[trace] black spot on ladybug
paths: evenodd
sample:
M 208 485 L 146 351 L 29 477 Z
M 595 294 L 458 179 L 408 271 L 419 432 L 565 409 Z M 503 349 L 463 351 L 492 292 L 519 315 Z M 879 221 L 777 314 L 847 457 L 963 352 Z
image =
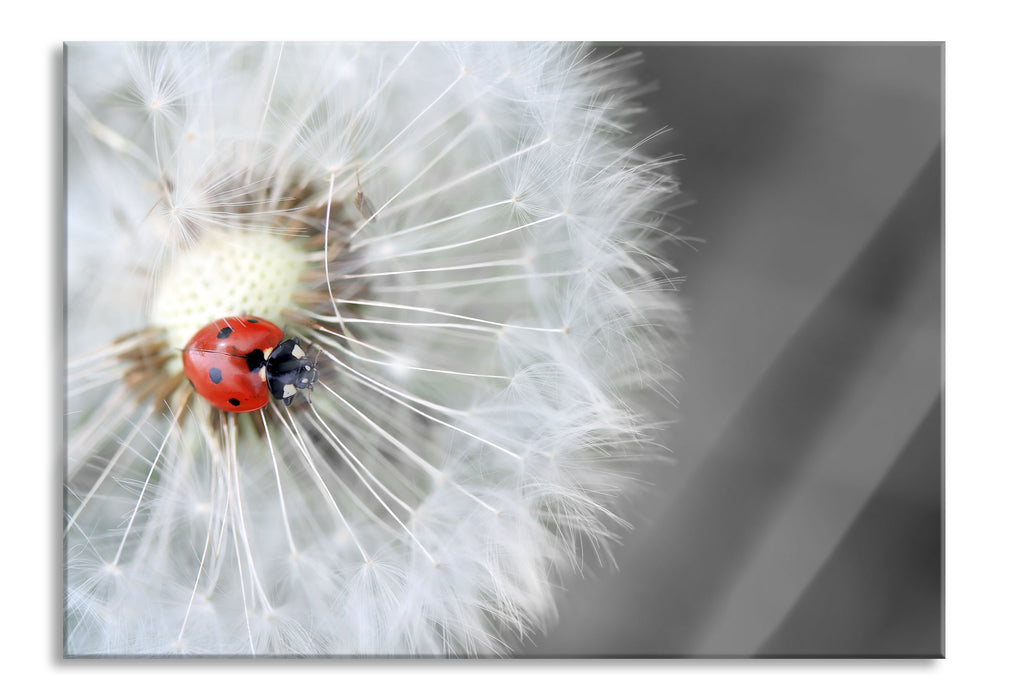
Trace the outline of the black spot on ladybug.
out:
M 216 338 L 223 339 L 228 338 L 232 334 L 233 330 L 231 327 L 226 326 L 219 331 Z
M 250 318 L 249 318 L 246 320 L 250 323 L 257 323 L 259 322 L 258 319 Z
M 245 358 L 250 372 L 258 371 L 266 362 L 263 351 L 260 349 L 255 349 L 247 354 Z
M 240 405 L 240 401 L 236 398 L 231 398 L 228 400 L 230 405 L 236 406 L 236 407 Z
M 209 370 L 209 376 L 211 380 L 214 384 L 218 384 L 222 381 L 223 377 L 221 370 L 216 367 L 214 367 Z

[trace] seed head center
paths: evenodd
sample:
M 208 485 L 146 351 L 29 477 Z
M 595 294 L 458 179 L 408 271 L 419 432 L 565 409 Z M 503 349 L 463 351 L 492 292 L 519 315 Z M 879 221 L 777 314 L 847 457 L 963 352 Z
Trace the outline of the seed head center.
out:
M 177 253 L 159 280 L 151 305 L 150 321 L 154 326 L 165 329 L 170 347 L 181 349 L 197 330 L 213 320 L 227 316 L 246 314 L 260 316 L 280 324 L 281 312 L 292 307 L 294 295 L 301 289 L 300 279 L 306 264 L 305 252 L 296 240 L 280 235 L 262 232 L 238 233 L 232 231 L 211 233 L 203 236 L 198 244 Z

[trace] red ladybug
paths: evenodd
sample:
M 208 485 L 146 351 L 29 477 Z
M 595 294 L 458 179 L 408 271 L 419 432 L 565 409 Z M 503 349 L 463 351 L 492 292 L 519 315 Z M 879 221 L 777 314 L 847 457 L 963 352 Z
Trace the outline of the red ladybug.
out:
M 307 356 L 298 338 L 284 339 L 284 333 L 278 326 L 264 319 L 251 316 L 233 316 L 217 320 L 200 329 L 182 350 L 184 372 L 198 393 L 213 405 L 225 411 L 238 413 L 255 411 L 265 406 L 271 396 L 289 406 L 300 389 L 311 389 L 318 376 L 318 371 Z

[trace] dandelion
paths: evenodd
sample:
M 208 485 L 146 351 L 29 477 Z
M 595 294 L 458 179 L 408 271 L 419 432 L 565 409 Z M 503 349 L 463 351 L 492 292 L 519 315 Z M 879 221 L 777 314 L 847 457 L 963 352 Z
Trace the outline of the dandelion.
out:
M 73 45 L 67 48 L 68 329 L 65 643 L 67 654 L 392 654 L 495 655 L 551 620 L 558 577 L 579 566 L 585 553 L 604 555 L 625 523 L 614 508 L 637 463 L 656 453 L 647 397 L 669 392 L 668 342 L 678 323 L 674 270 L 655 254 L 673 183 L 666 162 L 646 158 L 632 131 L 634 86 L 626 74 L 634 58 L 596 55 L 574 45 Z M 204 324 L 237 314 L 266 318 L 300 341 L 320 373 L 311 390 L 242 414 L 216 409 L 185 379 L 181 350 Z

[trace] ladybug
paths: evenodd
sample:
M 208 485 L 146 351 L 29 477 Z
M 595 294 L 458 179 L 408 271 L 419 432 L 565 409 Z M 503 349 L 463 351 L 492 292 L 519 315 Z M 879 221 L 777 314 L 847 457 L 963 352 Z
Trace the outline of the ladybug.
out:
M 283 331 L 276 325 L 264 319 L 252 316 L 232 316 L 214 321 L 197 331 L 182 351 L 184 373 L 199 394 L 213 405 L 227 412 L 241 413 L 254 411 L 266 406 L 271 396 L 289 406 L 299 389 L 311 389 L 319 374 L 312 361 L 308 359 L 299 339 L 294 337 L 285 339 Z

